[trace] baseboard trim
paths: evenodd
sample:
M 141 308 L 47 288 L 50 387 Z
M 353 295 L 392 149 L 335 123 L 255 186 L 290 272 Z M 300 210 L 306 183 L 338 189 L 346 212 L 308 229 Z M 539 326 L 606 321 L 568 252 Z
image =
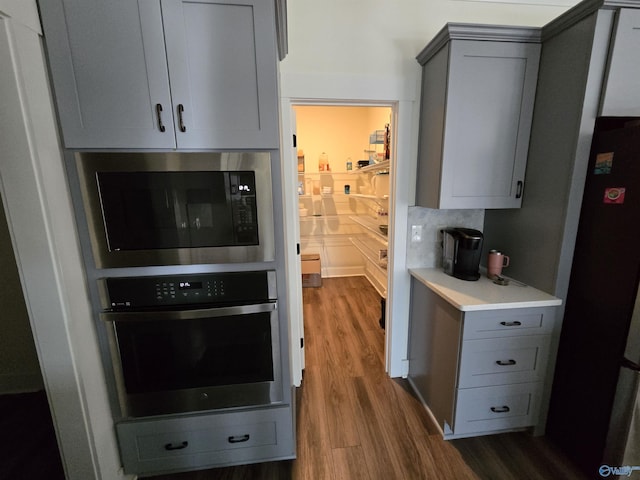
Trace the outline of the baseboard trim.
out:
M 324 265 L 321 269 L 323 278 L 341 277 L 356 276 L 365 276 L 365 270 L 363 266 L 329 267 L 324 267 Z

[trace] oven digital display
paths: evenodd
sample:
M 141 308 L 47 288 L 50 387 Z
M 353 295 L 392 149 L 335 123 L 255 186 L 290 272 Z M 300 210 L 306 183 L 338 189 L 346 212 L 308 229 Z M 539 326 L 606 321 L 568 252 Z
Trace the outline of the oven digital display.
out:
M 204 283 L 200 282 L 191 282 L 185 281 L 187 282 L 179 282 L 179 289 L 182 290 L 202 289 Z

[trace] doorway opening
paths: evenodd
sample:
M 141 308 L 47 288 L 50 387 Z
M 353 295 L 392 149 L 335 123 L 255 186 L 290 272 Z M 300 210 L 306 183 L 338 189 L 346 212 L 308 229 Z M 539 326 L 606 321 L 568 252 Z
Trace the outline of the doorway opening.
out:
M 302 264 L 303 288 L 322 288 L 322 280 L 339 277 L 364 277 L 378 294 L 378 302 L 380 328 L 385 328 L 387 315 L 392 301 L 387 298 L 391 276 L 386 273 L 392 251 L 389 245 L 392 240 L 389 230 L 393 213 L 393 168 L 395 148 L 394 106 L 390 104 L 316 103 L 291 102 L 293 122 L 296 135 L 298 227 Z

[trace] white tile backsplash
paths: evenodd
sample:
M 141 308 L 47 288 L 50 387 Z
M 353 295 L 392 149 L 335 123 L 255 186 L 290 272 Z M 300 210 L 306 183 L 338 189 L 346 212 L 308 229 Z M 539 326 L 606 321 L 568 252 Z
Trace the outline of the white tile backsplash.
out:
M 414 206 L 409 208 L 408 223 L 407 268 L 433 268 L 442 266 L 442 250 L 440 229 L 447 227 L 462 227 L 476 229 L 482 231 L 484 222 L 484 209 L 464 210 L 438 210 Z M 420 242 L 412 242 L 411 235 L 411 228 L 414 224 L 422 226 L 422 233 Z

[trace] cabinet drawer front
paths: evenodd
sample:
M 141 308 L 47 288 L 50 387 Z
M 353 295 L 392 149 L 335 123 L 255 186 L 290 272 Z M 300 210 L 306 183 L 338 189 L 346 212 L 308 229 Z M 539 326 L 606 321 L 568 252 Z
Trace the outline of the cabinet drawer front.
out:
M 457 434 L 493 431 L 531 426 L 537 422 L 541 384 L 534 383 L 532 384 L 520 384 L 496 387 L 479 388 L 459 390 L 453 432 Z
M 511 309 L 473 312 L 466 312 L 463 336 L 464 340 L 483 338 L 550 334 L 553 329 L 555 316 L 555 307 L 543 307 L 539 308 Z
M 116 425 L 122 460 L 125 472 L 129 474 L 144 474 L 165 472 L 188 468 L 221 466 L 237 463 L 245 463 L 290 458 L 294 455 L 293 422 L 290 406 L 272 409 L 175 417 L 166 419 L 160 418 L 124 422 Z
M 465 388 L 507 384 L 511 383 L 534 382 L 542 380 L 545 374 L 550 340 L 550 336 L 526 336 L 503 339 L 488 339 L 465 341 L 463 344 L 458 388 Z
M 137 447 L 139 459 L 146 460 L 165 457 L 191 455 L 206 452 L 212 452 L 237 448 L 245 448 L 276 443 L 276 427 L 275 422 L 264 422 L 266 423 L 233 426 L 229 426 L 215 429 L 206 429 L 190 431 L 176 431 L 137 437 Z

